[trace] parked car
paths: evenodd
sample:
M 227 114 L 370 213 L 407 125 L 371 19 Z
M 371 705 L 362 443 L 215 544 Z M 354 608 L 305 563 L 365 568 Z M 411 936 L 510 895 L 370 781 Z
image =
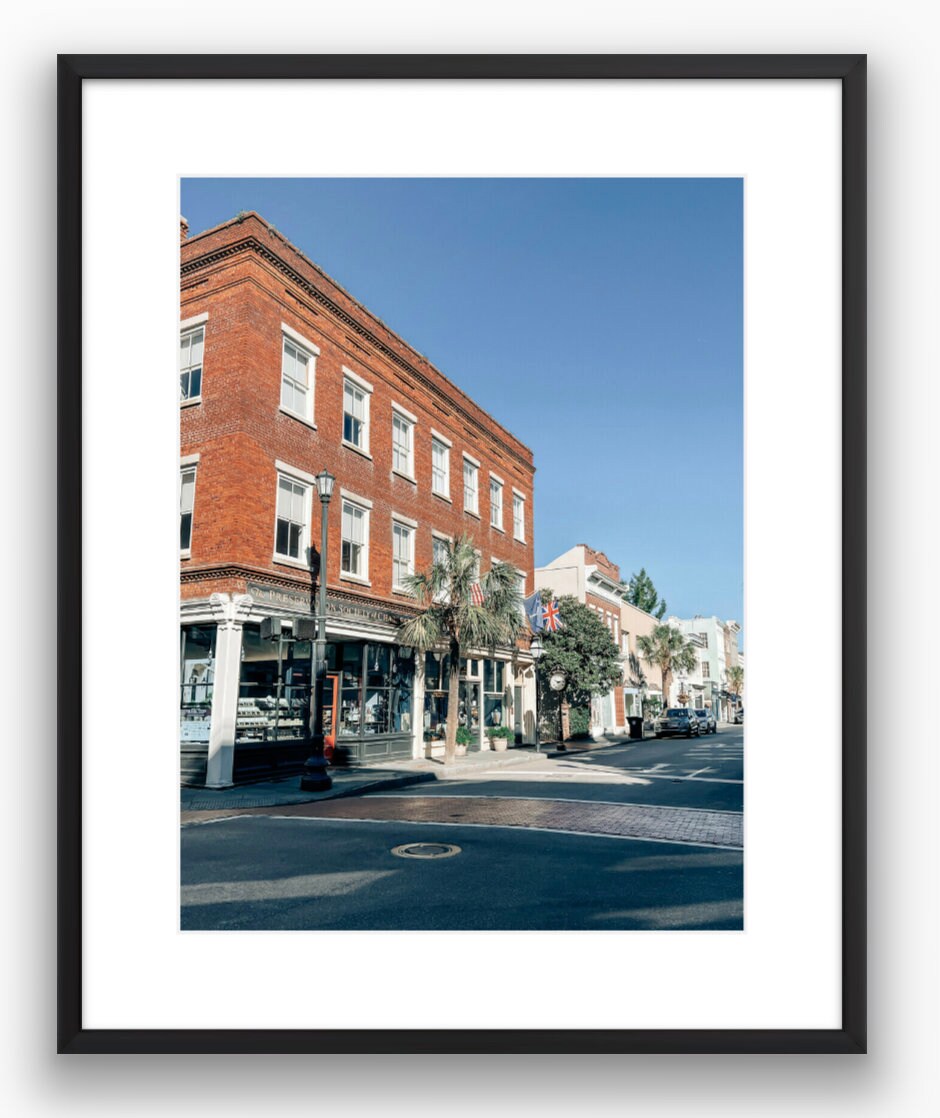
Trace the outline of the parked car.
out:
M 701 731 L 700 724 L 694 710 L 686 708 L 670 708 L 665 711 L 661 717 L 657 728 L 656 737 L 661 738 L 667 736 L 678 736 L 682 735 L 687 737 L 698 736 Z
M 702 733 L 717 733 L 717 725 L 716 720 L 712 712 L 706 708 L 696 708 L 694 712 L 699 722 Z

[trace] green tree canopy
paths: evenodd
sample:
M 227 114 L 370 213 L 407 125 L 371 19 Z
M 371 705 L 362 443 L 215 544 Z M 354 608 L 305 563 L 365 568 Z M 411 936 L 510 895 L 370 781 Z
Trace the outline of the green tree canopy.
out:
M 563 596 L 558 599 L 561 628 L 556 632 L 543 633 L 543 654 L 539 663 L 539 671 L 549 676 L 556 671 L 563 671 L 567 676 L 566 696 L 570 703 L 581 705 L 589 701 L 591 695 L 603 694 L 622 681 L 622 671 L 619 651 L 610 631 L 595 612 L 572 596 Z
M 499 646 L 513 646 L 525 622 L 516 569 L 507 563 L 495 563 L 481 579 L 477 553 L 470 538 L 464 535 L 453 544 L 447 544 L 441 561 L 433 564 L 428 571 L 409 576 L 404 586 L 418 601 L 421 612 L 400 625 L 399 642 L 421 650 L 445 650 L 449 653 L 448 704 L 445 744 L 445 763 L 452 764 L 456 754 L 458 722 L 455 715 L 459 700 L 459 665 L 463 656 L 476 649 L 494 650 Z M 474 604 L 470 591 L 477 582 L 483 591 L 483 604 Z
M 637 636 L 637 645 L 642 655 L 649 663 L 657 665 L 661 671 L 663 704 L 667 708 L 669 701 L 669 686 L 674 671 L 693 671 L 697 662 L 697 657 L 692 645 L 677 628 L 667 624 L 660 624 L 655 627 L 650 635 Z
M 633 605 L 661 620 L 665 614 L 667 607 L 666 599 L 660 599 L 652 580 L 642 566 L 640 571 L 632 575 L 629 581 L 629 587 L 627 599 Z

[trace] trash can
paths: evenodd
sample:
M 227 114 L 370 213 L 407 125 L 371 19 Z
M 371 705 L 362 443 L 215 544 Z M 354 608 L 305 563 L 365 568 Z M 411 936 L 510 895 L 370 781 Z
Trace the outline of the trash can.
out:
M 643 718 L 639 716 L 631 716 L 627 719 L 629 727 L 629 735 L 631 739 L 643 739 Z

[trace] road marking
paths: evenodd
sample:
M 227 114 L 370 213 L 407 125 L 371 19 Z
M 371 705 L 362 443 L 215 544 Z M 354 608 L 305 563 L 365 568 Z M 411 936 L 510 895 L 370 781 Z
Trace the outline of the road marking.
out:
M 486 770 L 474 776 L 498 776 L 502 779 L 517 778 L 524 780 L 541 779 L 565 779 L 573 777 L 580 779 L 591 778 L 608 783 L 616 782 L 616 777 L 609 773 L 581 772 L 577 770 L 570 770 L 560 773 L 550 773 L 536 772 L 526 773 L 514 772 L 510 773 L 497 770 Z M 627 776 L 636 776 L 648 779 L 685 780 L 700 782 L 743 785 L 744 781 L 739 779 L 680 776 L 654 772 L 650 770 L 638 770 L 626 769 L 621 772 Z M 463 776 L 457 779 L 471 781 L 476 777 Z

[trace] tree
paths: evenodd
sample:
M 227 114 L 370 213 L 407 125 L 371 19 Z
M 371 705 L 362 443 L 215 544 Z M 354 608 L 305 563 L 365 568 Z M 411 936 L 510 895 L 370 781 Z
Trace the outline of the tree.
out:
M 547 677 L 557 671 L 563 671 L 568 679 L 562 696 L 572 705 L 579 706 L 589 703 L 591 696 L 605 693 L 622 680 L 622 670 L 619 651 L 610 631 L 595 612 L 572 596 L 563 596 L 557 599 L 561 625 L 557 631 L 543 633 L 543 653 L 539 663 L 539 672 Z
M 738 704 L 743 691 L 744 681 L 744 668 L 739 665 L 735 665 L 727 670 L 727 687 L 733 697 L 736 707 Z
M 637 645 L 643 656 L 649 663 L 658 665 L 662 676 L 662 691 L 664 708 L 668 706 L 669 698 L 669 686 L 674 671 L 691 671 L 696 667 L 697 657 L 693 647 L 678 629 L 668 624 L 660 624 L 655 627 L 651 634 L 637 637 Z
M 471 650 L 513 645 L 524 623 L 524 616 L 517 571 L 510 564 L 496 563 L 482 579 L 478 572 L 478 556 L 470 539 L 465 534 L 455 543 L 446 545 L 442 559 L 426 571 L 406 578 L 405 587 L 418 601 L 421 613 L 401 623 L 398 636 L 402 644 L 413 646 L 422 652 L 432 649 L 446 649 L 449 655 L 448 692 L 448 711 L 445 742 L 445 764 L 452 764 L 456 755 L 459 694 L 459 672 L 462 654 Z M 472 589 L 478 582 L 483 595 L 482 605 L 473 602 Z
M 629 581 L 627 599 L 631 604 L 661 620 L 666 613 L 667 605 L 665 599 L 660 599 L 652 580 L 642 566 L 640 571 L 632 575 Z

